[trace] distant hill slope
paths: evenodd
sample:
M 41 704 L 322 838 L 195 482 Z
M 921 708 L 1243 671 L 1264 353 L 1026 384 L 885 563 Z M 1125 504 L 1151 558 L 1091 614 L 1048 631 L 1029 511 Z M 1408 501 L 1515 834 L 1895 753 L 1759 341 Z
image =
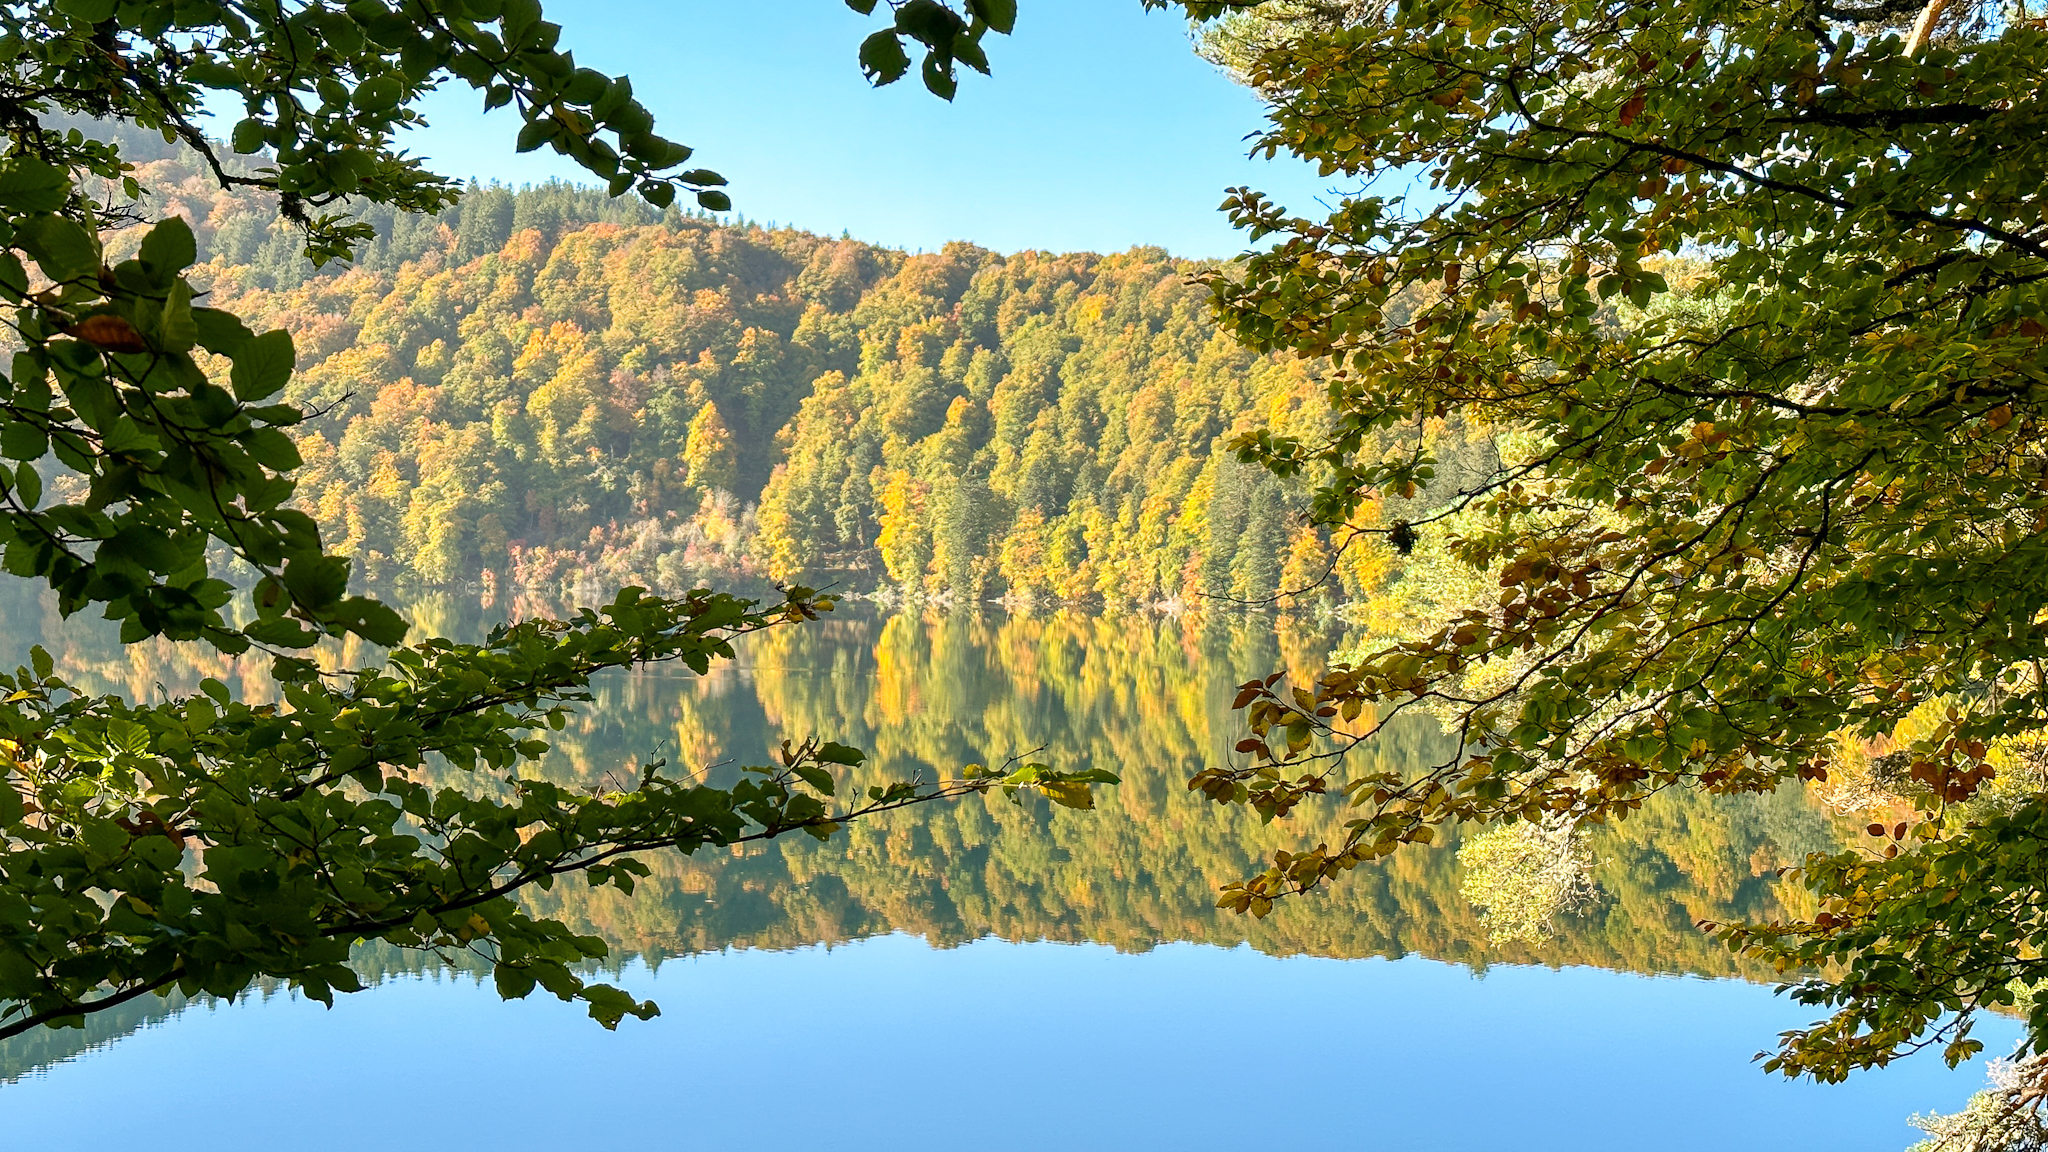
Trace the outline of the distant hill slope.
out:
M 991 252 L 960 243 L 926 255 L 754 224 L 724 225 L 573 186 L 478 187 L 441 218 L 371 216 L 380 233 L 356 268 L 314 273 L 262 200 L 217 190 L 195 164 L 163 151 L 141 171 L 152 208 L 187 214 L 202 240 L 213 301 L 296 333 L 303 367 L 291 398 L 325 413 L 306 427 L 300 497 L 374 576 L 447 584 L 484 579 L 533 587 L 633 581 L 671 589 L 705 580 L 800 580 L 863 588 L 891 585 L 934 596 L 1156 602 L 1206 593 L 1255 599 L 1303 582 L 1329 565 L 1327 537 L 1299 525 L 1300 492 L 1231 459 L 1219 445 L 1243 427 L 1310 419 L 1323 386 L 1309 366 L 1249 355 L 1215 331 L 1192 263 L 1149 248 L 1113 255 Z M 1351 591 L 1373 579 L 1374 559 L 1361 552 L 1339 567 Z

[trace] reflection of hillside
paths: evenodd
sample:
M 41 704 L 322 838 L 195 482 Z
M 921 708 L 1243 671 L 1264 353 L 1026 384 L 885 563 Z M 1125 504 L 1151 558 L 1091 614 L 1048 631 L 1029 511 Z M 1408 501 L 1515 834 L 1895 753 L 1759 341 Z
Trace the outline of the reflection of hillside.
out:
M 88 1017 L 83 1029 L 42 1029 L 0 1041 L 0 1087 L 117 1043 L 131 1035 L 170 1020 L 192 1010 L 211 1010 L 217 1003 L 206 995 L 190 999 L 176 993 L 165 999 L 145 997 Z M 404 976 L 430 975 L 438 978 L 448 974 L 448 965 L 433 957 L 380 943 L 361 948 L 351 963 L 370 986 Z M 280 982 L 263 980 L 243 995 L 261 1000 L 288 993 Z M 484 974 L 472 963 L 454 979 L 480 979 Z
M 1417 954 L 1480 966 L 1493 963 L 1589 964 L 1614 969 L 1760 977 L 1692 927 L 1694 921 L 1780 915 L 1775 869 L 1833 841 L 1830 821 L 1794 794 L 1731 803 L 1671 794 L 1592 841 L 1603 901 L 1545 945 L 1489 945 L 1485 925 L 1460 896 L 1456 858 L 1449 846 L 1399 855 L 1381 869 L 1356 871 L 1332 892 L 1284 904 L 1263 922 L 1214 910 L 1216 886 L 1250 872 L 1272 847 L 1337 838 L 1345 815 L 1332 805 L 1268 829 L 1246 810 L 1217 808 L 1184 788 L 1186 777 L 1228 747 L 1230 691 L 1249 669 L 1312 667 L 1335 638 L 1261 617 L 875 615 L 851 609 L 818 625 L 767 632 L 744 645 L 741 661 L 701 678 L 667 669 L 604 681 L 593 704 L 560 737 L 543 770 L 587 783 L 662 756 L 676 769 L 719 772 L 730 759 L 760 762 L 774 739 L 816 732 L 872 751 L 856 782 L 941 773 L 1042 748 L 1041 760 L 1113 768 L 1125 783 L 1102 792 L 1099 811 L 1057 814 L 992 797 L 902 813 L 852 828 L 826 845 L 792 839 L 737 855 L 658 856 L 634 897 L 567 884 L 529 897 L 537 908 L 614 942 L 619 959 L 736 947 L 783 948 L 906 930 L 942 947 L 978 938 L 1088 940 L 1139 951 L 1165 941 L 1248 943 L 1264 951 L 1342 957 Z M 192 650 L 101 643 L 95 629 L 53 628 L 17 603 L 6 619 L 23 648 L 40 631 L 68 674 L 97 688 L 136 692 L 226 673 Z M 1411 724 L 1379 743 L 1374 754 L 1396 766 L 1443 754 L 1433 733 Z M 443 631 L 472 634 L 481 627 L 476 608 L 441 597 L 414 613 Z M 0 1052 L 0 1074 L 44 1063 L 90 1038 L 66 1032 L 47 1053 Z M 365 954 L 371 974 L 419 960 Z
M 0 1041 L 0 1087 L 110 1044 L 181 1013 L 189 1002 L 177 995 L 161 1000 L 151 997 L 123 1004 L 91 1017 L 83 1029 L 40 1029 Z
M 1061 613 L 1037 617 L 844 619 L 758 638 L 744 675 L 675 692 L 669 729 L 741 757 L 764 750 L 768 732 L 819 732 L 869 748 L 876 756 L 861 777 L 930 773 L 1040 748 L 1055 763 L 1108 766 L 1124 776 L 1093 813 L 1050 813 L 992 797 L 872 822 L 828 844 L 777 843 L 740 858 L 660 860 L 637 896 L 559 892 L 538 898 L 552 912 L 640 951 L 687 951 L 728 946 L 785 947 L 904 929 L 943 945 L 976 938 L 1091 940 L 1139 950 L 1163 941 L 1248 942 L 1267 952 L 1347 956 L 1419 954 L 1464 962 L 1574 963 L 1637 971 L 1757 976 L 1691 926 L 1695 920 L 1777 915 L 1774 869 L 1832 841 L 1831 824 L 1794 794 L 1731 804 L 1671 795 L 1593 841 L 1604 902 L 1546 946 L 1488 945 L 1484 925 L 1460 897 L 1454 853 L 1446 849 L 1402 855 L 1374 873 L 1362 870 L 1332 892 L 1285 905 L 1263 922 L 1215 911 L 1215 887 L 1248 872 L 1271 847 L 1336 838 L 1344 817 L 1334 805 L 1267 829 L 1248 811 L 1217 808 L 1184 789 L 1185 778 L 1228 745 L 1228 697 L 1243 669 L 1315 662 L 1321 638 L 1259 618 L 1169 619 Z M 1390 734 L 1376 754 L 1398 765 L 1442 752 L 1419 724 Z

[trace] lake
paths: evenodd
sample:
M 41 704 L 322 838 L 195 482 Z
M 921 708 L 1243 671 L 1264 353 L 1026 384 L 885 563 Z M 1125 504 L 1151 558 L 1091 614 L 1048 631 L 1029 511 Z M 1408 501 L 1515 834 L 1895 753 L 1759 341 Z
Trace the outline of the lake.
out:
M 1774 873 L 1847 833 L 1843 822 L 1795 793 L 1728 803 L 1671 795 L 1589 841 L 1591 896 L 1535 933 L 1507 934 L 1475 906 L 1453 844 L 1405 854 L 1258 921 L 1213 909 L 1216 886 L 1249 873 L 1271 848 L 1334 839 L 1344 816 L 1322 808 L 1276 828 L 1185 791 L 1184 779 L 1233 741 L 1228 702 L 1237 681 L 1276 668 L 1312 669 L 1347 641 L 1342 633 L 1258 615 L 926 614 L 850 605 L 823 622 L 750 637 L 738 661 L 701 678 L 670 668 L 611 678 L 547 757 L 548 774 L 593 783 L 652 758 L 719 773 L 811 732 L 870 749 L 876 779 L 1019 756 L 1113 768 L 1125 779 L 1087 813 L 983 796 L 857 825 L 824 845 L 800 838 L 733 853 L 658 857 L 635 896 L 562 885 L 531 903 L 611 942 L 616 982 L 661 1004 L 663 1016 L 608 1032 L 546 995 L 506 1004 L 470 973 L 380 945 L 357 956 L 373 987 L 328 1009 L 285 993 L 256 991 L 233 1004 L 138 1002 L 72 1032 L 32 1034 L 0 1045 L 4 1148 L 93 1149 L 169 1126 L 213 1149 L 351 1149 L 367 1142 L 469 1146 L 856 1149 L 1422 1147 L 1436 1149 L 1892 1149 L 1912 1142 L 1907 1114 L 1956 1108 L 1983 1083 L 1981 1064 L 1951 1072 L 1929 1053 L 1831 1087 L 1762 1074 L 1750 1057 L 1811 1015 L 1698 931 L 1694 920 L 1780 915 L 1800 899 Z M 206 674 L 261 692 L 260 667 L 159 645 L 120 646 L 100 627 L 58 621 L 44 597 L 0 598 L 0 622 L 17 650 L 40 638 L 81 685 L 135 695 L 187 690 Z M 412 601 L 413 619 L 441 634 L 472 636 L 503 609 L 436 594 Z M 1374 750 L 1390 764 L 1419 762 L 1442 744 L 1426 724 L 1409 724 Z M 2018 1038 L 2013 1021 L 1979 1026 L 1993 1055 Z

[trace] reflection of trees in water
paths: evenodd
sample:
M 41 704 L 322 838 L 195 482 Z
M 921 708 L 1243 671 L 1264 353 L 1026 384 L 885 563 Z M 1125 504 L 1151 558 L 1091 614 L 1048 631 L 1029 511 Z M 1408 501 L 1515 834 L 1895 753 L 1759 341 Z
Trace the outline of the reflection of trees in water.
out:
M 1495 826 L 1462 841 L 1457 858 L 1462 877 L 1460 892 L 1465 900 L 1484 915 L 1489 943 L 1539 942 L 1557 935 L 1565 919 L 1593 909 L 1601 892 L 1592 875 L 1595 859 L 1589 845 L 1591 832 L 1563 818 Z
M 1694 928 L 1694 921 L 1782 916 L 1776 869 L 1834 841 L 1831 821 L 1797 794 L 1731 800 L 1667 794 L 1622 824 L 1596 831 L 1587 846 L 1601 901 L 1551 916 L 1554 931 L 1490 940 L 1487 921 L 1463 895 L 1455 845 L 1404 853 L 1317 896 L 1285 902 L 1263 922 L 1214 909 L 1216 887 L 1256 869 L 1272 848 L 1336 840 L 1347 813 L 1333 802 L 1266 828 L 1246 809 L 1217 807 L 1184 787 L 1191 772 L 1225 754 L 1232 737 L 1229 697 L 1248 669 L 1311 670 L 1344 638 L 1260 615 L 880 615 L 856 605 L 820 623 L 751 637 L 737 660 L 700 679 L 678 668 L 602 680 L 593 701 L 558 737 L 542 771 L 587 785 L 627 778 L 640 762 L 666 756 L 675 771 L 734 772 L 728 761 L 761 762 L 774 740 L 814 733 L 871 750 L 851 785 L 920 773 L 937 776 L 1044 747 L 1040 760 L 1114 769 L 1125 783 L 1101 791 L 1098 811 L 1060 814 L 990 796 L 917 809 L 852 827 L 825 845 L 795 838 L 732 854 L 656 857 L 634 896 L 568 884 L 529 897 L 543 911 L 614 942 L 616 961 L 730 947 L 783 948 L 904 930 L 942 947 L 982 937 L 1099 942 L 1137 951 L 1175 940 L 1342 957 L 1420 955 L 1474 965 L 1528 962 L 1762 978 Z M 23 650 L 39 634 L 67 675 L 92 688 L 136 693 L 190 689 L 204 674 L 249 684 L 259 671 L 184 646 L 118 645 L 104 629 L 65 625 L 33 598 L 0 602 L 0 619 Z M 472 601 L 442 594 L 414 606 L 413 619 L 437 632 L 475 637 L 492 617 Z M 1370 752 L 1392 766 L 1442 756 L 1441 739 L 1420 723 L 1390 731 Z M 363 956 L 366 968 L 417 965 L 417 958 Z M 10 1048 L 0 1064 L 22 1067 Z

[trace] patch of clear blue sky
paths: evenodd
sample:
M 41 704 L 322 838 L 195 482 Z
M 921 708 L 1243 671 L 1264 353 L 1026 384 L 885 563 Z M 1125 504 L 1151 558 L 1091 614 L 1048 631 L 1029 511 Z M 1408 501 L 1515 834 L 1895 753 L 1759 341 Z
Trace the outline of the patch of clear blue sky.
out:
M 1226 257 L 1247 247 L 1217 208 L 1227 187 L 1248 184 L 1307 214 L 1345 188 L 1292 157 L 1249 159 L 1247 136 L 1265 125 L 1261 102 L 1192 52 L 1184 19 L 1172 12 L 1144 12 L 1138 0 L 1022 0 L 1015 35 L 989 38 L 994 77 L 966 73 L 953 104 L 931 97 L 911 76 L 889 89 L 870 89 L 854 59 L 860 38 L 880 25 L 829 0 L 551 0 L 545 7 L 580 64 L 629 76 L 663 133 L 698 149 L 692 161 L 726 175 L 737 210 L 748 218 L 928 251 L 957 238 L 998 250 L 1118 250 L 1156 244 L 1185 257 Z M 518 121 L 509 110 L 483 115 L 480 96 L 457 81 L 428 101 L 431 125 L 406 143 L 445 174 L 516 183 L 587 176 L 550 150 L 520 155 L 512 149 Z

